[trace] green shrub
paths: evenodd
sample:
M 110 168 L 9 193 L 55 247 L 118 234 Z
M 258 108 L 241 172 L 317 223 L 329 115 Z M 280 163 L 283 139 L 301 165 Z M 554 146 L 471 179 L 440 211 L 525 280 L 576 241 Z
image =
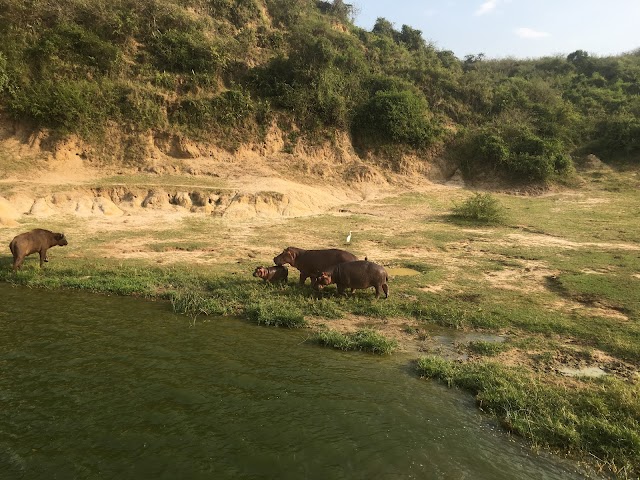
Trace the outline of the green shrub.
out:
M 555 175 L 564 175 L 572 170 L 572 162 L 562 143 L 556 139 L 547 139 L 533 133 L 525 124 L 518 127 L 488 128 L 469 133 L 462 143 L 467 145 L 466 157 L 464 167 L 467 174 L 473 174 L 475 169 L 484 165 L 489 167 L 511 178 L 527 181 L 547 181 Z
M 504 209 L 497 198 L 489 193 L 480 193 L 476 192 L 459 205 L 455 205 L 453 209 L 453 216 L 457 218 L 479 223 L 492 224 L 502 223 L 505 219 Z
M 404 90 L 402 91 L 378 91 L 366 102 L 361 106 L 353 122 L 352 129 L 354 133 L 367 139 L 376 139 L 385 143 L 404 144 L 419 148 L 429 146 L 439 138 L 439 130 L 432 118 L 425 98 L 411 91 Z
M 27 118 L 41 125 L 54 128 L 64 133 L 79 133 L 86 134 L 98 130 L 114 113 L 113 109 L 115 102 L 113 89 L 108 82 L 100 83 L 84 80 L 46 80 L 41 82 L 35 83 L 13 92 L 9 101 L 9 109 L 14 116 L 20 118 Z
M 617 114 L 601 120 L 596 124 L 593 145 L 593 150 L 600 155 L 623 154 L 631 154 L 640 152 L 640 119 L 630 114 Z
M 157 70 L 184 73 L 213 73 L 219 71 L 226 63 L 225 57 L 200 33 L 196 31 L 190 32 L 181 31 L 176 29 L 170 29 L 152 37 L 148 47 L 153 56 L 153 61 Z
M 103 40 L 94 32 L 76 24 L 70 23 L 63 23 L 43 32 L 38 42 L 28 52 L 28 56 L 36 65 L 41 75 L 46 76 L 49 70 L 59 70 L 67 74 L 83 66 L 99 73 L 104 74 L 108 73 L 119 63 L 121 56 L 119 48 L 108 41 Z

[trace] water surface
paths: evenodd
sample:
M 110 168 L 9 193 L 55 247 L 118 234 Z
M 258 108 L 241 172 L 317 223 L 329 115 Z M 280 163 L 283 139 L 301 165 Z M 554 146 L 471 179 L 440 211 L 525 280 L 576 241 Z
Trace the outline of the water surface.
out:
M 238 319 L 195 320 L 172 314 L 166 303 L 63 291 L 53 292 L 0 285 L 0 479 L 79 479 L 92 478 L 175 479 L 569 479 L 586 477 L 574 464 L 554 456 L 536 454 L 500 430 L 474 408 L 470 396 L 415 377 L 404 360 L 324 349 L 304 342 L 308 332 L 259 327 Z

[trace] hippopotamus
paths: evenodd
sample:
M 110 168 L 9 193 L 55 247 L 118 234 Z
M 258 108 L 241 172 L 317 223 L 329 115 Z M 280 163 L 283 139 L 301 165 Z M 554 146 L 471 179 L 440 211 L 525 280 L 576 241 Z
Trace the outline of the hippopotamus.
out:
M 287 247 L 283 252 L 276 256 L 273 260 L 276 265 L 280 265 L 289 264 L 300 271 L 300 285 L 304 284 L 307 278 L 311 277 L 316 272 L 320 272 L 342 262 L 349 262 L 357 260 L 356 256 L 344 250 L 336 249 L 312 250 L 306 250 L 295 247 Z
M 343 295 L 346 289 L 350 289 L 352 294 L 355 289 L 365 289 L 371 287 L 375 287 L 375 297 L 379 299 L 380 293 L 380 289 L 384 290 L 385 298 L 388 298 L 388 277 L 387 273 L 383 267 L 367 260 L 341 263 L 317 273 L 315 276 L 314 286 L 320 289 L 335 282 L 337 288 L 338 294 Z
M 47 255 L 47 250 L 54 246 L 64 246 L 69 245 L 64 233 L 55 233 L 51 231 L 43 229 L 35 229 L 18 235 L 10 242 L 9 247 L 13 255 L 13 270 L 15 271 L 21 267 L 25 257 L 34 253 L 39 252 L 40 256 L 40 267 L 42 268 L 44 263 L 49 261 Z
M 266 282 L 274 283 L 280 281 L 287 284 L 288 278 L 288 269 L 283 266 L 275 266 L 267 267 L 262 266 L 256 267 L 256 268 L 252 276 L 262 278 Z

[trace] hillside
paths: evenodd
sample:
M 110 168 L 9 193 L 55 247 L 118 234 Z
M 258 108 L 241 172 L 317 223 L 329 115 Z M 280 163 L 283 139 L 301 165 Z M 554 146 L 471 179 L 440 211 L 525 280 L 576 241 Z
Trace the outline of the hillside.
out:
M 80 157 L 86 166 L 189 172 L 201 167 L 183 164 L 193 159 L 224 159 L 247 172 L 258 157 L 261 165 L 275 163 L 301 162 L 302 173 L 345 180 L 378 178 L 393 174 L 418 173 L 445 180 L 459 168 L 468 180 L 490 176 L 522 183 L 548 182 L 571 173 L 574 160 L 592 152 L 605 161 L 622 158 L 637 163 L 640 151 L 640 50 L 616 57 L 598 58 L 579 50 L 567 56 L 525 60 L 489 60 L 481 54 L 461 59 L 424 41 L 422 33 L 404 24 L 399 30 L 382 17 L 369 33 L 351 22 L 352 8 L 339 0 L 330 3 L 305 0 L 91 0 L 71 0 L 67 2 L 0 0 L 0 103 L 4 152 L 0 157 L 0 175 L 7 177 L 49 157 Z M 21 161 L 16 161 L 10 147 L 19 147 Z

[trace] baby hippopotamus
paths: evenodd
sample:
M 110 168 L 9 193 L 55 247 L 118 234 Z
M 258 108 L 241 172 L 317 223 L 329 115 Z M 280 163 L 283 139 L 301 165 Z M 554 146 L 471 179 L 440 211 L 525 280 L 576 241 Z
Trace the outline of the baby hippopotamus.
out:
M 270 267 L 258 266 L 254 271 L 253 276 L 261 278 L 266 282 L 274 283 L 280 281 L 287 284 L 288 278 L 288 269 L 283 266 L 274 266 Z
M 346 289 L 350 289 L 352 294 L 355 289 L 365 289 L 371 287 L 375 287 L 375 297 L 379 299 L 380 293 L 380 289 L 384 290 L 385 298 L 388 298 L 388 277 L 387 273 L 383 267 L 367 260 L 341 263 L 319 273 L 315 277 L 314 282 L 314 286 L 320 289 L 335 282 L 337 288 L 338 294 L 343 295 Z

